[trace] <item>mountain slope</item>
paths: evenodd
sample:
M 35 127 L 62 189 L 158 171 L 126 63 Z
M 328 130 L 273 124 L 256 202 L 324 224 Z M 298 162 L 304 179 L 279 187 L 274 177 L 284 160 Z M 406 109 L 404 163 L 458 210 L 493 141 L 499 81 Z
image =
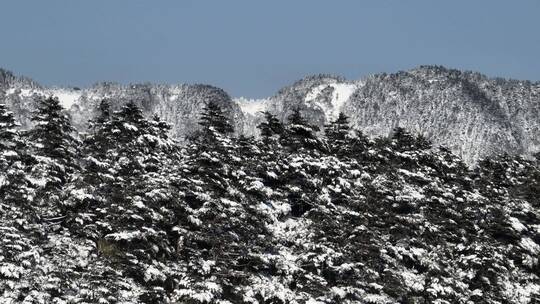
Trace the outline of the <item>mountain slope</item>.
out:
M 530 155 L 540 150 L 540 83 L 499 79 L 492 79 L 477 73 L 454 70 L 436 66 L 423 66 L 407 72 L 374 75 L 354 82 L 345 81 L 341 78 L 325 75 L 311 76 L 283 89 L 265 103 L 265 108 L 284 121 L 292 108 L 298 107 L 309 117 L 310 121 L 321 127 L 335 117 L 340 110 L 350 116 L 353 126 L 372 136 L 388 135 L 395 127 L 400 126 L 425 136 L 436 144 L 445 145 L 470 164 L 488 155 L 503 153 Z
M 23 128 L 29 128 L 32 124 L 29 118 L 34 105 L 34 100 L 40 96 L 56 96 L 68 111 L 72 119 L 73 125 L 80 131 L 85 131 L 88 125 L 88 120 L 96 115 L 97 107 L 102 99 L 110 100 L 112 110 L 117 110 L 129 101 L 134 101 L 148 116 L 156 114 L 166 121 L 172 124 L 171 135 L 181 141 L 198 129 L 198 115 L 206 103 L 212 100 L 221 105 L 235 123 L 236 131 L 243 132 L 243 114 L 238 105 L 234 103 L 226 92 L 221 89 L 212 86 L 199 84 L 162 85 L 144 84 L 122 85 L 114 83 L 100 83 L 86 89 L 72 88 L 49 88 L 43 87 L 25 78 L 17 77 L 9 72 L 3 71 L 0 75 L 4 75 L 0 80 L 5 79 L 0 86 L 0 97 L 15 114 L 16 119 L 21 123 Z
M 340 77 L 325 75 L 310 76 L 282 89 L 274 96 L 261 100 L 232 99 L 222 90 L 208 85 L 157 85 L 147 84 L 125 85 L 102 83 L 86 89 L 46 88 L 26 78 L 19 78 L 6 71 L 0 72 L 0 96 L 15 113 L 18 120 L 27 128 L 30 124 L 28 118 L 36 95 L 56 95 L 69 111 L 77 128 L 83 130 L 94 113 L 97 104 L 104 98 L 110 99 L 114 110 L 131 99 L 141 106 L 147 115 L 157 114 L 172 125 L 172 136 L 181 140 L 199 128 L 196 122 L 204 104 L 210 100 L 218 100 L 233 121 L 238 134 L 258 135 L 256 127 L 262 120 L 261 111 L 268 110 L 284 122 L 293 108 L 299 107 L 310 122 L 320 127 L 337 117 L 340 111 L 344 111 L 351 119 L 352 125 L 370 136 L 388 135 L 394 127 L 400 126 L 425 136 L 436 144 L 446 146 L 470 164 L 488 155 L 503 153 L 530 155 L 540 151 L 540 83 L 492 78 L 476 73 L 459 71 L 437 66 L 423 66 L 406 72 L 374 75 L 357 81 L 348 81 Z

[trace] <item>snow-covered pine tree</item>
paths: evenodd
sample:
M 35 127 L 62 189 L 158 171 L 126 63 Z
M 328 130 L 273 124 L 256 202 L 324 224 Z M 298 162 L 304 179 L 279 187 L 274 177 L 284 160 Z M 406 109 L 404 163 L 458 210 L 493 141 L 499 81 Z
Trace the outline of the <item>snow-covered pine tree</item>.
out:
M 172 149 L 174 144 L 168 137 L 169 126 L 157 118 L 150 121 L 145 119 L 140 108 L 134 102 L 128 102 L 121 110 L 114 113 L 108 118 L 109 108 L 103 102 L 100 106 L 100 115 L 97 120 L 93 121 L 89 134 L 85 140 L 85 168 L 83 175 L 85 182 L 101 188 L 101 194 L 117 197 L 119 202 L 125 200 L 130 194 L 139 190 L 138 182 L 142 175 L 149 171 L 155 171 L 161 154 Z
M 24 298 L 28 293 L 28 284 L 32 282 L 36 271 L 35 266 L 40 263 L 40 247 L 36 246 L 37 240 L 43 233 L 36 223 L 36 215 L 32 201 L 35 197 L 35 191 L 28 179 L 28 170 L 26 144 L 22 138 L 13 114 L 7 108 L 5 104 L 0 104 L 0 291 L 0 302 Z
M 35 125 L 28 133 L 29 140 L 31 141 L 31 150 L 36 158 L 37 164 L 32 173 L 40 179 L 45 191 L 55 191 L 61 188 L 69 179 L 71 174 L 75 172 L 78 166 L 76 159 L 78 144 L 78 140 L 74 134 L 74 128 L 72 127 L 70 119 L 65 112 L 58 99 L 54 97 L 38 98 L 36 101 L 36 108 L 31 119 Z
M 266 121 L 261 122 L 257 127 L 260 131 L 263 143 L 267 145 L 275 144 L 280 136 L 284 133 L 284 129 L 283 125 L 276 116 L 266 110 L 263 114 Z
M 255 138 L 246 136 L 242 134 L 237 139 L 236 137 L 234 141 L 237 149 L 238 154 L 237 155 L 239 160 L 246 161 L 251 161 L 262 153 L 256 144 Z
M 286 154 L 281 144 L 280 139 L 284 136 L 285 128 L 282 122 L 274 115 L 267 111 L 263 112 L 265 120 L 258 125 L 257 127 L 260 131 L 262 138 L 256 142 L 261 152 L 258 156 L 258 162 L 265 163 L 269 165 L 276 165 L 278 160 Z M 268 172 L 264 166 L 254 166 L 254 170 L 259 171 L 259 175 L 262 176 L 266 183 L 279 183 L 279 181 L 275 175 L 275 169 Z
M 105 99 L 101 100 L 97 110 L 98 110 L 99 113 L 95 119 L 91 120 L 93 123 L 98 125 L 102 124 L 110 120 L 112 114 L 111 112 L 111 108 L 109 100 Z M 94 128 L 91 123 L 90 129 Z
M 221 106 L 217 102 L 211 101 L 206 104 L 206 105 L 201 114 L 199 123 L 202 127 L 202 132 L 204 136 L 212 137 L 216 132 L 223 135 L 232 133 L 234 130 L 229 120 L 226 116 Z
M 350 155 L 351 153 L 350 149 L 353 148 L 351 143 L 352 143 L 351 129 L 349 123 L 349 117 L 342 112 L 340 112 L 339 116 L 334 120 L 325 126 L 324 131 L 328 147 L 329 152 L 336 155 L 341 156 Z
M 431 148 L 431 143 L 424 136 L 420 134 L 416 136 L 407 130 L 402 127 L 396 127 L 393 131 L 391 136 L 391 140 L 394 140 L 395 146 L 398 151 L 419 150 L 425 150 Z
M 105 137 L 103 133 L 104 129 L 104 125 L 110 122 L 112 115 L 109 101 L 103 98 L 98 106 L 96 118 L 89 120 L 88 135 L 87 133 L 84 139 L 84 148 L 93 150 L 91 151 L 85 151 L 86 155 L 90 152 L 104 156 L 103 153 L 109 149 L 107 145 L 111 141 Z
M 12 154 L 6 151 L 14 151 L 16 147 L 16 143 L 15 140 L 18 135 L 16 130 L 17 126 L 12 112 L 10 112 L 5 104 L 0 103 L 0 150 L 4 156 L 5 153 Z
M 194 155 L 198 173 L 202 178 L 214 181 L 212 186 L 221 189 L 223 192 L 227 186 L 223 184 L 223 177 L 230 173 L 231 165 L 230 161 L 236 149 L 234 142 L 230 136 L 235 130 L 220 105 L 213 101 L 209 101 L 206 105 L 201 114 L 199 124 L 201 128 L 195 139 L 193 148 L 191 152 Z
M 396 127 L 393 131 L 391 137 L 391 138 L 395 144 L 398 151 L 402 151 L 413 150 L 415 146 L 415 139 L 413 135 L 403 127 Z
M 10 204 L 17 204 L 21 206 L 25 206 L 31 191 L 30 185 L 26 178 L 26 167 L 25 162 L 26 158 L 26 146 L 20 134 L 17 123 L 14 118 L 13 113 L 8 110 L 5 104 L 0 104 L 0 202 L 4 202 Z
M 202 111 L 199 121 L 201 128 L 194 138 L 199 151 L 211 151 L 226 153 L 231 149 L 231 142 L 229 136 L 234 132 L 234 128 L 220 105 L 214 101 L 210 101 L 205 106 Z
M 146 270 L 159 271 L 152 262 L 159 258 L 170 257 L 175 249 L 168 236 L 174 223 L 181 218 L 185 211 L 171 192 L 171 183 L 177 181 L 178 157 L 175 142 L 168 137 L 170 126 L 156 116 L 149 120 L 144 117 L 140 108 L 133 102 L 129 102 L 118 111 L 108 115 L 109 109 L 103 102 L 97 111 L 101 114 L 91 124 L 88 135 L 84 142 L 85 159 L 81 178 L 71 185 L 70 216 L 68 221 L 72 230 L 95 243 L 99 255 L 123 266 L 127 277 L 144 284 L 149 280 L 148 284 L 162 283 L 161 275 L 156 278 L 147 279 Z M 145 292 L 140 296 L 145 299 L 159 299 L 163 293 Z
M 282 145 L 293 151 L 297 151 L 301 149 L 314 150 L 323 150 L 324 146 L 316 134 L 320 129 L 316 126 L 312 125 L 303 117 L 299 108 L 293 108 L 288 118 L 287 124 L 281 138 Z

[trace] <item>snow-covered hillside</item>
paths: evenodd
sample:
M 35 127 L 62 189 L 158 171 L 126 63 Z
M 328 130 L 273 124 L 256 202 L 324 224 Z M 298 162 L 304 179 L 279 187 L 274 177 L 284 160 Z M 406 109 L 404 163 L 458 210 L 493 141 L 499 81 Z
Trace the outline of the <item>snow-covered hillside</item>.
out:
M 311 90 L 305 97 L 306 104 L 311 104 L 320 108 L 324 113 L 327 121 L 335 120 L 338 117 L 339 113 L 343 111 L 343 107 L 353 94 L 358 88 L 357 84 L 347 83 L 332 83 L 330 84 L 326 84 L 320 85 Z M 330 90 L 330 96 L 326 101 L 324 97 L 327 90 Z
M 255 116 L 262 112 L 266 111 L 268 107 L 268 99 L 249 99 L 242 97 L 238 98 L 233 99 L 240 107 L 243 113 Z
M 82 89 L 56 88 L 45 88 L 27 78 L 17 77 L 7 71 L 0 71 L 0 96 L 15 113 L 18 120 L 27 128 L 31 123 L 28 118 L 35 97 L 41 95 L 55 95 L 69 111 L 76 127 L 84 131 L 87 122 L 95 113 L 95 109 L 100 100 L 106 98 L 112 100 L 114 110 L 131 99 L 141 106 L 147 115 L 157 114 L 172 125 L 172 135 L 181 140 L 198 129 L 197 118 L 204 104 L 210 100 L 218 100 L 226 109 L 229 117 L 233 119 L 237 134 L 258 135 L 256 127 L 262 120 L 262 111 L 269 111 L 285 122 L 293 108 L 300 108 L 306 117 L 314 124 L 322 127 L 343 112 L 349 116 L 353 125 L 370 136 L 388 135 L 397 125 L 423 135 L 437 144 L 445 145 L 471 163 L 490 154 L 506 152 L 516 154 L 531 155 L 540 150 L 540 83 L 500 79 L 492 79 L 477 73 L 454 70 L 436 66 L 424 66 L 405 72 L 375 75 L 356 81 L 350 81 L 331 75 L 319 75 L 307 77 L 281 90 L 273 96 L 258 100 L 240 98 L 232 99 L 221 89 L 204 85 L 156 85 L 146 84 L 124 85 L 105 83 Z

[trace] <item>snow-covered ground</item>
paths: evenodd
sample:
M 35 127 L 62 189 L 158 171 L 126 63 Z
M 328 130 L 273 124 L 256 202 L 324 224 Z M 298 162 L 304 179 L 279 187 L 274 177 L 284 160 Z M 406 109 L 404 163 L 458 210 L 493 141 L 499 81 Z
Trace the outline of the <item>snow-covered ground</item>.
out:
M 350 83 L 334 83 L 330 84 L 324 84 L 316 87 L 310 92 L 306 94 L 305 101 L 308 103 L 313 103 L 321 108 L 324 112 L 326 116 L 327 120 L 335 120 L 339 115 L 342 110 L 344 105 L 349 99 L 358 87 L 356 84 Z M 329 87 L 333 88 L 330 104 L 318 101 L 317 99 L 320 95 L 322 91 Z
M 48 93 L 58 98 L 61 104 L 65 109 L 69 109 L 77 100 L 79 100 L 82 94 L 81 91 L 66 89 L 53 89 Z
M 258 112 L 262 112 L 266 110 L 267 109 L 268 99 L 247 99 L 243 97 L 240 97 L 233 100 L 240 106 L 240 107 L 243 112 L 252 115 L 257 115 Z
M 34 95 L 46 97 L 53 96 L 58 98 L 61 104 L 65 109 L 69 109 L 73 104 L 79 100 L 82 94 L 82 91 L 64 88 L 52 88 L 48 89 L 34 88 L 19 88 L 13 87 L 6 90 L 5 93 L 6 96 L 16 94 L 22 98 L 26 98 L 30 97 Z

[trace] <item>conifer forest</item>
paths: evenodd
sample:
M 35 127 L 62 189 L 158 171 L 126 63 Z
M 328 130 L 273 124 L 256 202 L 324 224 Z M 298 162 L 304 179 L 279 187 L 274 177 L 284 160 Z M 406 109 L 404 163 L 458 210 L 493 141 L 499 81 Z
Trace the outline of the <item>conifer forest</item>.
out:
M 499 153 L 469 165 L 444 146 L 435 145 L 423 136 L 397 126 L 388 136 L 369 137 L 343 112 L 321 128 L 310 123 L 299 108 L 291 109 L 284 120 L 266 111 L 257 127 L 260 136 L 237 135 L 226 111 L 217 103 L 208 101 L 198 119 L 198 130 L 180 144 L 170 133 L 170 125 L 157 116 L 147 115 L 132 101 L 113 111 L 108 99 L 101 100 L 85 131 L 76 130 L 57 97 L 38 97 L 31 114 L 32 128 L 21 128 L 9 106 L 0 103 L 0 303 L 264 303 L 268 304 L 385 303 L 540 303 L 540 153 L 532 158 Z

